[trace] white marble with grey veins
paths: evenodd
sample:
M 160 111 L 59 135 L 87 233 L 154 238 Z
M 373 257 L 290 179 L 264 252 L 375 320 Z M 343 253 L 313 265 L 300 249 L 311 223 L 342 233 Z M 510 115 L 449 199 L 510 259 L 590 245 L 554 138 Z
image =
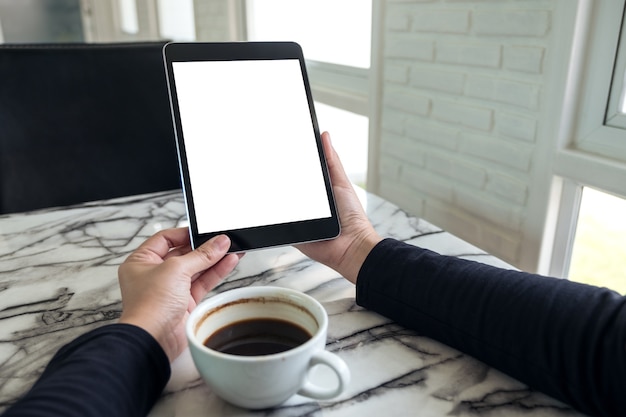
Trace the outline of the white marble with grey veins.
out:
M 548 417 L 580 415 L 562 404 L 455 350 L 405 329 L 385 318 L 354 305 L 354 287 L 335 272 L 310 260 L 290 246 L 251 252 L 244 257 L 234 273 L 214 291 L 221 291 L 240 286 L 272 284 L 301 290 L 323 302 L 330 315 L 328 348 L 343 357 L 351 369 L 352 380 L 346 393 L 334 401 L 314 401 L 296 396 L 279 408 L 257 412 L 239 409 L 218 399 L 199 378 L 188 353 L 183 354 L 173 365 L 171 380 L 150 415 L 155 417 L 178 416 L 242 416 L 246 415 L 289 416 L 501 416 Z M 182 197 L 177 191 L 0 217 L 0 412 L 12 403 L 34 383 L 53 354 L 63 345 L 86 331 L 116 321 L 122 308 L 115 269 L 137 245 L 158 230 L 178 225 L 186 220 Z M 409 216 L 393 205 L 373 195 L 362 193 L 362 200 L 373 223 L 381 234 L 444 253 L 498 265 L 505 264 L 426 222 Z M 325 378 L 323 371 L 318 371 L 315 378 Z

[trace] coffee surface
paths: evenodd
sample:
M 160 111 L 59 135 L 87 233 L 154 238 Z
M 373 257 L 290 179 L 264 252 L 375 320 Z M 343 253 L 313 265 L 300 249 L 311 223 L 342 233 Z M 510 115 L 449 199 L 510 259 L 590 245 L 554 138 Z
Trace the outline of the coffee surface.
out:
M 259 356 L 280 353 L 301 345 L 312 337 L 310 333 L 295 323 L 279 319 L 269 318 L 254 318 L 229 324 L 210 335 L 204 343 L 204 345 L 214 350 L 229 354 L 244 356 Z

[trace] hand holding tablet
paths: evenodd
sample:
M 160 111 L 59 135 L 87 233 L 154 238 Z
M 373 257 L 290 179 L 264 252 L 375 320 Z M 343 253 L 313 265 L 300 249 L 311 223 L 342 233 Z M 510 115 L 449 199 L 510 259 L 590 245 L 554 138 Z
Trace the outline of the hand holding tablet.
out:
M 340 234 L 339 222 L 325 160 L 302 52 L 298 44 L 287 42 L 243 42 L 239 43 L 173 43 L 165 46 L 164 55 L 185 199 L 189 220 L 192 245 L 196 247 L 216 234 L 225 233 L 231 237 L 233 252 L 333 238 Z

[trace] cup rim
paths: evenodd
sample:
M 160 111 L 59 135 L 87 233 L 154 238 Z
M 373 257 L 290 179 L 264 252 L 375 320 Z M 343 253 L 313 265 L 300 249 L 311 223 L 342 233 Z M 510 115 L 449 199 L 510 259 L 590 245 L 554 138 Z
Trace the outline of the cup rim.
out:
M 187 320 L 185 328 L 189 345 L 194 345 L 196 349 L 219 358 L 227 358 L 230 360 L 236 360 L 244 362 L 257 362 L 261 360 L 274 360 L 278 357 L 285 357 L 297 354 L 304 349 L 308 349 L 311 344 L 317 343 L 322 334 L 321 330 L 327 327 L 328 318 L 324 308 L 319 301 L 304 292 L 285 287 L 271 286 L 257 286 L 255 287 L 243 287 L 227 290 L 205 299 L 198 304 L 190 314 Z M 204 345 L 195 335 L 195 327 L 200 317 L 212 308 L 225 304 L 231 301 L 238 300 L 244 298 L 255 298 L 273 295 L 279 293 L 282 295 L 293 296 L 307 299 L 317 308 L 323 312 L 318 316 L 316 313 L 315 318 L 318 322 L 318 330 L 310 339 L 296 347 L 287 350 L 282 352 L 264 355 L 249 356 L 229 354 L 212 349 Z

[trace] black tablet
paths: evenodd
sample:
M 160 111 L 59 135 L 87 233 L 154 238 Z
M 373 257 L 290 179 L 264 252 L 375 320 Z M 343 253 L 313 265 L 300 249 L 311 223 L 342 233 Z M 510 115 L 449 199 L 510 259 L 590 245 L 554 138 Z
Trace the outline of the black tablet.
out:
M 298 44 L 289 42 L 238 42 L 234 43 L 169 43 L 163 49 L 184 194 L 189 222 L 192 245 L 196 247 L 216 234 L 226 233 L 232 240 L 231 252 L 241 251 L 334 238 L 339 234 L 340 228 L 302 51 Z

